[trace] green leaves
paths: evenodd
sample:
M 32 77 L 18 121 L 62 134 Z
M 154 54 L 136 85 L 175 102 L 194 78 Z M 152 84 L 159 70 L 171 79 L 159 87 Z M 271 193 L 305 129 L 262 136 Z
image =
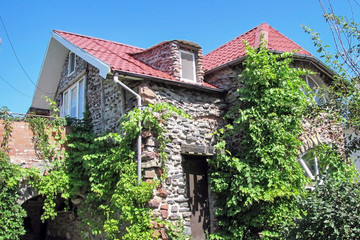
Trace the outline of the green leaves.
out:
M 70 179 L 70 194 L 74 195 L 81 191 L 86 194 L 84 210 L 80 211 L 86 225 L 93 229 L 94 234 L 104 234 L 107 239 L 154 239 L 153 231 L 150 227 L 151 211 L 146 205 L 158 183 L 154 182 L 142 182 L 137 186 L 137 165 L 134 159 L 135 154 L 132 144 L 139 133 L 144 129 L 155 132 L 159 146 L 159 156 L 164 163 L 168 157 L 165 151 L 167 140 L 164 136 L 164 121 L 174 114 L 189 117 L 184 112 L 166 103 L 155 104 L 141 110 L 135 108 L 122 118 L 120 133 L 110 133 L 97 137 L 92 132 L 90 124 L 83 122 L 73 122 L 74 128 L 73 133 L 68 136 L 68 155 L 66 159 L 66 172 Z M 86 217 L 89 215 L 97 217 Z
M 296 220 L 297 225 L 290 233 L 290 239 L 354 239 L 358 238 L 360 231 L 358 224 L 360 220 L 360 187 L 358 182 L 353 181 L 353 179 L 344 181 L 329 176 L 322 185 L 317 185 L 313 191 L 309 192 L 308 197 L 298 198 L 299 205 L 307 212 L 303 216 L 303 217 Z
M 0 215 L 0 239 L 9 240 L 15 240 L 19 239 L 19 236 L 25 234 L 25 231 L 23 225 L 23 219 L 26 215 L 25 210 L 17 203 L 18 197 L 17 190 L 22 175 L 20 167 L 11 163 L 10 162 L 7 155 L 0 153 Z
M 212 168 L 211 179 L 212 190 L 219 195 L 217 202 L 219 206 L 218 217 L 222 232 L 216 235 L 228 239 L 258 238 L 260 232 L 262 237 L 275 238 L 279 236 L 284 222 L 291 221 L 293 217 L 299 216 L 300 211 L 296 206 L 295 196 L 302 192 L 306 181 L 302 171 L 297 161 L 298 149 L 302 143 L 297 139 L 302 132 L 301 118 L 309 103 L 301 89 L 306 89 L 305 83 L 299 76 L 307 73 L 307 71 L 290 67 L 292 53 L 271 54 L 263 45 L 257 50 L 247 47 L 247 57 L 244 63 L 245 68 L 239 76 L 239 80 L 242 86 L 237 91 L 239 95 L 238 102 L 227 114 L 233 124 L 218 131 L 218 137 L 223 137 L 216 146 L 218 153 L 215 159 L 209 159 L 209 163 Z M 232 141 L 240 134 L 244 135 L 244 139 L 234 148 L 227 148 L 224 140 Z M 226 149 L 230 151 L 220 151 Z

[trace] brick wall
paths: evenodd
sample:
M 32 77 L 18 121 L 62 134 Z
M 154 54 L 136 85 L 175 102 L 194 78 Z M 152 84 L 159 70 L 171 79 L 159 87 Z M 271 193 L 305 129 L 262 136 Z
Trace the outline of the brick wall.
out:
M 49 162 L 39 158 L 36 152 L 34 145 L 34 135 L 28 123 L 23 121 L 15 121 L 11 123 L 12 130 L 10 138 L 8 143 L 10 160 L 13 163 L 19 165 L 24 168 L 36 167 L 41 169 L 41 170 L 45 171 L 45 167 Z M 4 133 L 4 129 L 3 120 L 0 120 L 0 141 L 1 141 Z M 66 131 L 63 132 L 66 134 Z
M 11 125 L 13 129 L 11 133 L 11 136 L 8 144 L 10 149 L 9 154 L 11 161 L 16 164 L 20 165 L 24 167 L 30 167 L 37 164 L 40 160 L 37 157 L 34 148 L 33 138 L 33 134 L 30 128 L 28 123 L 24 122 L 13 122 Z M 3 122 L 4 121 L 0 120 L 0 139 L 2 139 L 4 132 L 4 127 Z

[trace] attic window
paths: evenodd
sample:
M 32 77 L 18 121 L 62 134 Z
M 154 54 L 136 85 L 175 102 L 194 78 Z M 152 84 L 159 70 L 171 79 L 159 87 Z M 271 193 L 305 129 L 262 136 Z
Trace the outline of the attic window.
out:
M 196 81 L 195 61 L 195 57 L 193 53 L 188 52 L 180 50 L 181 66 L 181 79 L 185 81 L 189 81 L 193 82 Z
M 69 52 L 68 67 L 68 76 L 72 74 L 75 70 L 76 62 L 76 57 L 75 53 L 71 52 Z

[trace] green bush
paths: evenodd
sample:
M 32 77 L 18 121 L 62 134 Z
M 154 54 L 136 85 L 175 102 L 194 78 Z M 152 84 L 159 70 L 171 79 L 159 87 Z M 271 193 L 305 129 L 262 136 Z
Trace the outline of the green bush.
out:
M 315 188 L 305 197 L 299 197 L 298 202 L 304 213 L 303 217 L 295 221 L 296 227 L 292 229 L 288 238 L 293 239 L 358 239 L 360 235 L 360 186 L 359 182 L 349 181 L 344 181 L 340 179 L 329 177 L 321 185 L 317 184 Z

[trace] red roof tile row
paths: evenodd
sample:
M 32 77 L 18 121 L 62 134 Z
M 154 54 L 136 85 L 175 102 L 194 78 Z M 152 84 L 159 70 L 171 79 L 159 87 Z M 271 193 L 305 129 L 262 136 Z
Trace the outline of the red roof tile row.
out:
M 138 60 L 132 57 L 131 54 L 138 53 L 145 50 L 144 49 L 115 42 L 91 37 L 57 30 L 53 31 L 58 34 L 73 44 L 77 46 L 95 57 L 108 64 L 109 64 L 113 71 L 123 71 L 128 72 L 171 80 L 176 80 L 171 76 L 161 71 L 153 68 Z
M 96 38 L 67 32 L 56 30 L 53 31 L 70 42 L 80 48 L 102 61 L 110 65 L 111 69 L 115 71 L 122 71 L 170 80 L 176 80 L 175 78 L 168 74 L 154 68 L 134 58 L 132 55 L 144 51 L 144 49 L 120 43 Z M 205 55 L 203 59 L 203 65 L 205 72 L 227 63 L 233 61 L 246 55 L 244 40 L 254 47 L 259 41 L 260 32 L 267 32 L 266 40 L 268 41 L 267 48 L 276 51 L 291 51 L 298 49 L 297 54 L 310 55 L 311 54 L 289 39 L 267 24 L 263 23 L 238 37 L 234 39 Z M 209 84 L 204 83 L 205 87 L 217 88 Z
M 257 41 L 259 41 L 260 34 L 258 34 L 260 31 L 267 32 L 267 48 L 271 50 L 283 52 L 289 52 L 295 50 L 300 50 L 295 53 L 306 55 L 311 55 L 309 52 L 302 48 L 294 42 L 270 26 L 266 23 L 263 23 L 247 32 L 232 40 L 228 42 L 214 50 L 204 56 L 203 65 L 205 71 L 208 71 L 222 65 L 240 58 L 246 55 L 244 40 L 249 43 L 250 46 L 255 47 Z

